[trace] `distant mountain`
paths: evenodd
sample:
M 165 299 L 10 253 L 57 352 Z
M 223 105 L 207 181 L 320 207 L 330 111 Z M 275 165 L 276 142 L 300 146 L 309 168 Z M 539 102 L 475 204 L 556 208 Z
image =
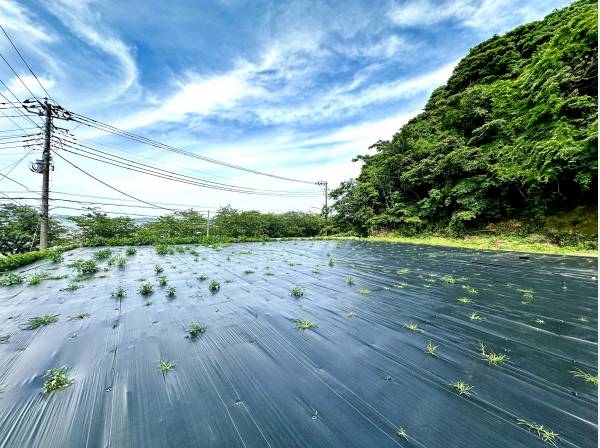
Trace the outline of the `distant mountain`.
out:
M 376 154 L 357 157 L 365 162 L 358 179 L 346 182 L 331 194 L 335 198 L 336 223 L 340 230 L 353 230 L 364 234 L 383 229 L 461 231 L 508 218 L 528 219 L 541 222 L 547 214 L 585 204 L 595 204 L 597 196 L 597 51 L 597 1 L 580 0 L 540 21 L 521 26 L 502 36 L 495 36 L 473 48 L 459 63 L 447 83 L 433 92 L 423 112 L 408 123 L 389 141 L 380 141 L 375 144 Z

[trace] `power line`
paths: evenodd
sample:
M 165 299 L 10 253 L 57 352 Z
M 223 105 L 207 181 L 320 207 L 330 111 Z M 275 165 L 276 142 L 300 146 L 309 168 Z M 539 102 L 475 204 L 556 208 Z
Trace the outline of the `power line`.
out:
M 92 147 L 67 140 L 64 141 L 62 150 L 74 154 L 104 163 L 138 172 L 179 182 L 214 189 L 250 194 L 256 194 L 270 196 L 309 197 L 316 197 L 317 193 L 273 190 L 263 190 L 211 181 L 166 170 L 118 156 L 102 151 Z M 83 148 L 90 149 L 112 159 L 103 158 Z
M 68 160 L 64 157 L 53 150 L 54 154 L 81 172 L 107 187 L 116 191 L 139 202 L 144 203 L 151 206 L 155 208 L 171 211 L 175 211 L 175 210 L 156 205 L 138 198 L 112 186 L 105 182 L 92 175 Z
M 227 167 L 255 174 L 288 181 L 314 185 L 316 182 L 287 177 L 261 171 L 222 161 L 197 154 L 150 139 L 130 132 L 122 130 L 113 126 L 73 112 L 73 120 L 88 126 L 107 132 L 134 140 L 138 142 L 177 153 L 183 155 Z
M 39 85 L 46 94 L 48 98 L 55 102 L 56 103 L 54 100 L 42 84 L 37 76 L 33 71 L 12 40 L 2 25 L 0 25 L 0 29 L 2 30 L 4 34 L 11 44 L 13 48 L 19 56 L 20 58 L 27 67 L 29 71 L 34 77 Z

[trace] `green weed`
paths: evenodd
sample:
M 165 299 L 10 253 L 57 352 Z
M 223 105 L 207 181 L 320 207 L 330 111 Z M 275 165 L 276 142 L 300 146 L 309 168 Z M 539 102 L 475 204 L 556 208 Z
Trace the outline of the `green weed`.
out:
M 406 439 L 408 439 L 408 435 L 406 431 L 403 427 L 399 427 L 399 428 L 396 433 L 397 436 Z
M 167 255 L 174 254 L 174 252 L 173 248 L 165 244 L 157 244 L 155 247 L 156 254 L 161 255 Z
M 582 370 L 578 368 L 577 369 L 570 371 L 569 372 L 576 378 L 580 378 L 584 380 L 584 381 L 592 384 L 596 386 L 598 385 L 598 377 L 597 375 L 593 375 Z
M 409 268 L 401 268 L 396 271 L 397 274 L 401 275 L 406 274 L 411 272 L 411 269 Z
M 245 270 L 242 272 L 247 275 L 252 274 L 256 271 L 249 269 Z
M 491 351 L 486 351 L 486 346 L 480 342 L 480 353 L 483 359 L 487 361 L 489 365 L 499 365 L 510 359 L 506 354 L 498 354 Z
M 192 339 L 199 337 L 198 336 L 206 331 L 206 327 L 203 326 L 195 322 L 192 322 L 186 331 L 187 331 L 188 336 Z
M 59 389 L 65 388 L 69 386 L 74 383 L 74 379 L 67 377 L 68 367 L 63 365 L 62 367 L 48 370 L 44 378 L 47 378 L 43 385 L 43 389 L 45 393 L 53 392 Z
M 469 396 L 473 393 L 474 395 L 473 389 L 475 388 L 472 386 L 467 384 L 462 381 L 454 381 L 456 382 L 451 382 L 450 385 L 459 395 Z
M 148 307 L 152 305 L 153 303 L 152 301 L 148 300 L 147 300 L 143 302 L 143 306 Z
M 208 288 L 211 293 L 216 293 L 220 291 L 220 284 L 216 280 L 212 280 L 210 283 Z
M 136 254 L 137 253 L 137 249 L 133 247 L 128 247 L 126 250 L 126 255 L 131 256 Z
M 46 315 L 42 316 L 36 317 L 29 319 L 27 324 L 25 328 L 27 330 L 34 330 L 39 328 L 45 326 L 56 323 L 58 320 L 58 315 Z
M 333 267 L 335 264 L 335 260 L 333 258 L 329 258 L 328 262 L 328 266 L 331 267 Z
M 82 285 L 75 281 L 70 281 L 65 289 L 68 291 L 72 292 L 83 287 Z
M 127 263 L 127 259 L 124 257 L 121 256 L 116 258 L 116 262 L 117 266 L 121 268 L 125 267 L 126 263 Z
M 175 368 L 176 363 L 172 361 L 166 361 L 160 360 L 159 365 L 159 369 L 163 374 Z
M 176 288 L 174 287 L 168 287 L 166 291 L 166 295 L 168 298 L 172 298 L 175 297 L 176 293 Z
M 157 264 L 156 266 L 155 264 L 154 270 L 156 274 L 159 274 L 163 272 L 164 270 L 165 269 L 161 266 Z
M 98 260 L 106 259 L 110 257 L 112 253 L 111 249 L 106 248 L 98 251 L 94 253 L 94 258 L 96 258 Z
M 403 326 L 406 329 L 410 331 L 418 331 L 419 329 L 417 324 L 412 322 L 408 322 L 410 323 L 404 323 Z
M 200 275 L 196 277 L 198 281 L 204 281 L 208 279 L 209 278 L 205 275 Z
M 530 422 L 520 418 L 518 418 L 517 421 L 518 425 L 525 426 L 529 431 L 537 433 L 535 434 L 544 441 L 556 446 L 556 442 L 558 438 L 558 434 L 549 429 L 544 427 L 544 425 L 541 425 L 534 422 Z
M 473 313 L 469 314 L 469 319 L 473 321 L 481 321 L 485 320 L 485 318 L 480 316 L 477 312 L 471 312 Z
M 85 260 L 79 259 L 70 264 L 69 267 L 73 268 L 76 271 L 82 274 L 93 274 L 98 272 L 98 267 L 96 263 L 93 259 Z
M 44 280 L 48 278 L 48 273 L 44 272 L 35 272 L 27 278 L 26 282 L 27 280 L 28 285 L 37 285 L 41 283 Z
M 320 268 L 319 266 L 315 266 L 312 270 L 312 273 L 316 274 L 320 274 L 321 270 L 320 272 Z
M 10 286 L 23 283 L 24 278 L 16 274 L 12 273 L 9 273 L 0 278 L 0 286 Z
M 458 302 L 462 304 L 470 304 L 472 303 L 472 299 L 465 297 L 461 297 L 457 299 Z
M 168 280 L 166 276 L 164 275 L 160 275 L 158 279 L 159 286 L 166 286 L 168 282 Z
M 468 285 L 462 285 L 462 288 L 466 290 L 468 293 L 472 294 L 476 294 L 479 292 L 476 289 Z
M 0 335 L 0 344 L 5 344 L 9 342 L 10 336 L 11 335 Z
M 348 276 L 346 279 L 346 281 L 347 285 L 351 286 L 355 285 L 355 281 L 353 277 L 352 276 Z
M 62 262 L 64 259 L 63 254 L 60 252 L 52 252 L 48 255 L 48 259 L 50 259 L 53 263 L 57 264 Z
M 437 350 L 438 346 L 434 345 L 430 340 L 429 342 L 425 349 L 425 353 L 432 357 L 437 356 Z
M 522 302 L 523 304 L 527 304 L 534 300 L 534 298 L 535 298 L 533 289 L 529 288 L 530 289 L 518 289 L 518 291 L 522 293 Z
M 457 280 L 453 277 L 449 275 L 444 275 L 441 280 L 446 283 L 449 284 L 455 284 Z
M 298 298 L 303 297 L 305 293 L 303 289 L 301 287 L 297 286 L 290 291 L 290 295 L 293 297 Z
M 117 287 L 113 293 L 111 295 L 119 299 L 121 299 L 125 297 L 126 293 L 125 289 L 121 287 Z
M 366 295 L 370 294 L 371 291 L 368 289 L 358 289 L 360 290 L 356 290 L 355 292 L 362 295 Z
M 139 287 L 138 292 L 142 295 L 149 295 L 153 293 L 153 287 L 150 283 L 146 282 L 147 283 L 144 283 Z
M 314 327 L 316 325 L 315 324 L 307 320 L 301 319 L 297 319 L 295 325 L 297 329 L 300 329 L 304 330 L 306 329 L 310 329 Z
M 354 312 L 353 311 L 349 311 L 347 312 L 346 313 L 346 317 L 352 318 L 356 316 Z

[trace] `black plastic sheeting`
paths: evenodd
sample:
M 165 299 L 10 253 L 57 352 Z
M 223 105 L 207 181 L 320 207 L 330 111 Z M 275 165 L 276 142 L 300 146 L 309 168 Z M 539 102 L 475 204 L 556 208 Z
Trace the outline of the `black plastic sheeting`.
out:
M 239 244 L 220 249 L 194 247 L 199 256 L 188 253 L 160 256 L 150 247 L 139 248 L 124 268 L 112 267 L 81 283 L 84 287 L 72 292 L 64 290 L 70 279 L 44 281 L 36 286 L 19 285 L 0 289 L 0 334 L 11 337 L 0 349 L 0 447 L 393 447 L 549 447 L 536 433 L 516 423 L 519 418 L 541 424 L 559 434 L 558 447 L 594 447 L 597 439 L 597 388 L 569 373 L 576 368 L 597 375 L 597 259 L 475 251 L 371 242 L 300 241 Z M 41 391 L 46 370 L 67 364 L 75 381 L 70 387 L 46 395 Z M 73 274 L 66 265 L 77 258 L 91 258 L 94 248 L 70 251 L 60 266 L 45 261 L 19 270 Z M 31 332 L 22 328 L 30 317 L 59 313 L 59 322 Z M 507 353 L 510 361 L 497 366 L 488 366 L 479 353 L 480 341 L 496 353 Z M 169 301 L 154 272 L 155 263 L 164 266 L 169 285 L 177 287 L 176 297 Z M 206 325 L 208 331 L 193 341 L 185 337 L 185 329 L 192 320 Z M 137 290 L 144 277 L 156 286 L 148 307 Z M 459 396 L 448 383 L 460 380 L 474 387 L 471 397 Z M 175 360 L 176 368 L 162 375 L 158 368 L 159 360 Z M 318 326 L 309 330 L 295 329 L 295 319 L 308 319 Z M 128 291 L 121 302 L 110 295 L 120 285 Z M 220 281 L 221 291 L 212 295 L 207 287 L 211 279 Z M 424 350 L 429 341 L 438 346 L 436 357 L 428 356 Z M 289 294 L 294 286 L 304 287 L 305 295 L 296 299 Z M 67 317 L 86 312 L 92 313 L 88 319 L 69 321 Z M 408 331 L 402 325 L 415 322 L 421 331 Z M 473 321 L 468 316 L 475 311 L 485 320 Z M 400 426 L 406 430 L 408 439 L 396 435 Z M 472 299 L 470 305 L 457 302 L 460 296 Z M 328 252 L 336 264 L 329 267 Z M 114 253 L 124 253 L 124 248 L 113 248 Z

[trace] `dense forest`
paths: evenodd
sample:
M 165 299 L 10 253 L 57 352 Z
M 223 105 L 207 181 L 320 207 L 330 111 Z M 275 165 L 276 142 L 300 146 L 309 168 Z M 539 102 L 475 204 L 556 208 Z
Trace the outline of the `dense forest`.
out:
M 597 194 L 597 1 L 580 0 L 540 21 L 521 26 L 502 36 L 495 36 L 473 48 L 457 65 L 447 83 L 433 92 L 422 113 L 407 123 L 388 141 L 379 141 L 372 146 L 375 154 L 358 156 L 355 160 L 364 162 L 359 177 L 345 182 L 333 192 L 336 231 L 366 234 L 389 230 L 404 233 L 431 231 L 458 234 L 498 221 L 516 219 L 542 224 L 548 215 L 580 205 L 596 204 Z

